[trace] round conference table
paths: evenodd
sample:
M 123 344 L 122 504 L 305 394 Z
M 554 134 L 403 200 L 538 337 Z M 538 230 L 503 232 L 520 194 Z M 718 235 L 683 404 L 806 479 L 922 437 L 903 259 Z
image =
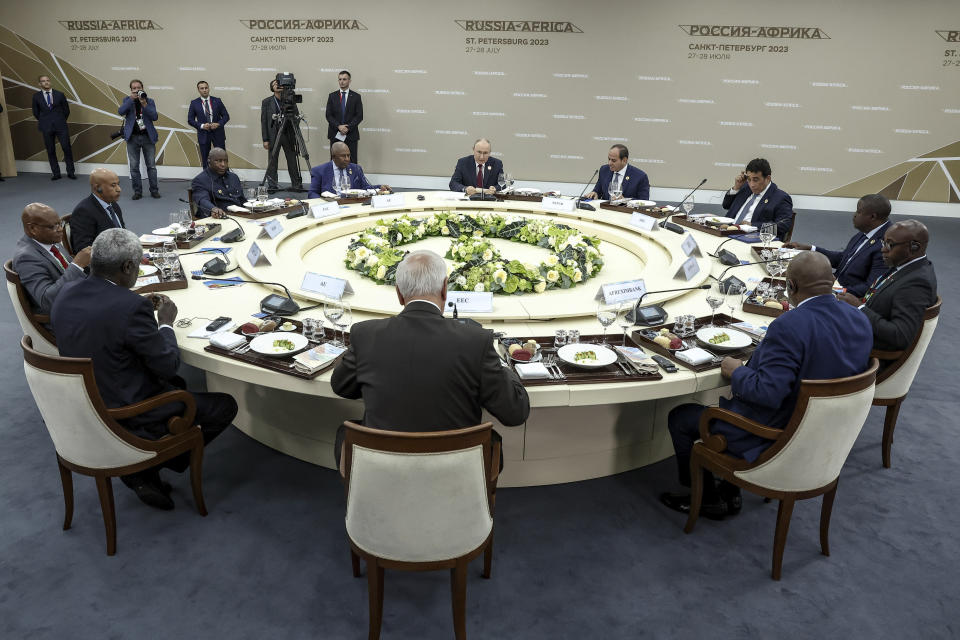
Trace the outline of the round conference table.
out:
M 630 214 L 608 210 L 547 211 L 541 203 L 517 201 L 469 201 L 452 192 L 405 192 L 400 206 L 342 205 L 331 216 L 241 220 L 246 240 L 227 246 L 212 238 L 196 248 L 232 246 L 229 265 L 241 268 L 223 276 L 284 283 L 304 307 L 324 299 L 299 287 L 307 271 L 347 279 L 355 292 L 347 298 L 353 309 L 353 322 L 396 314 L 401 310 L 393 287 L 376 283 L 345 267 L 344 256 L 349 239 L 379 220 L 406 214 L 418 217 L 441 211 L 487 212 L 531 218 L 548 218 L 600 238 L 605 264 L 597 276 L 571 288 L 524 295 L 493 295 L 493 312 L 470 315 L 486 327 L 519 338 L 552 335 L 555 329 L 577 329 L 583 334 L 600 334 L 595 296 L 602 284 L 643 278 L 648 292 L 710 283 L 725 267 L 709 255 L 724 238 L 691 231 L 703 255 L 694 256 L 700 271 L 688 281 L 675 275 L 687 256 L 680 245 L 688 236 L 657 228 L 649 232 L 632 225 Z M 677 373 L 662 372 L 663 380 L 529 386 L 531 413 L 524 426 L 504 427 L 485 412 L 503 438 L 505 463 L 500 486 L 526 486 L 560 483 L 606 476 L 660 461 L 674 453 L 666 427 L 667 412 L 685 401 L 713 402 L 729 385 L 716 369 L 698 374 L 679 365 Z M 207 340 L 187 336 L 221 314 L 242 323 L 259 310 L 259 301 L 277 287 L 250 283 L 213 290 L 191 279 L 186 289 L 167 292 L 178 306 L 180 319 L 198 317 L 189 328 L 175 328 L 183 361 L 206 372 L 208 390 L 232 393 L 241 408 L 234 425 L 261 443 L 300 459 L 333 469 L 333 445 L 336 428 L 346 419 L 359 419 L 363 414 L 362 402 L 338 398 L 329 385 L 332 369 L 309 381 L 205 351 Z M 646 295 L 644 304 L 660 303 L 672 319 L 679 314 L 709 315 L 704 290 Z M 505 258 L 538 264 L 548 255 L 545 249 L 497 238 L 494 242 Z M 408 249 L 428 248 L 444 254 L 451 238 L 435 236 L 402 247 Z M 199 270 L 210 254 L 181 255 L 184 270 Z M 284 229 L 273 238 L 260 237 L 262 222 L 278 219 Z M 758 265 L 737 267 L 735 274 L 742 280 L 766 275 Z M 723 247 L 750 261 L 750 245 L 732 240 Z M 255 241 L 269 264 L 250 265 L 246 255 Z M 772 318 L 737 311 L 735 316 L 757 325 L 767 325 Z M 622 330 L 615 324 L 608 333 L 608 341 L 619 344 Z M 430 390 L 424 390 L 410 402 L 430 402 Z M 322 318 L 321 308 L 293 316 Z M 223 232 L 234 226 L 227 220 Z

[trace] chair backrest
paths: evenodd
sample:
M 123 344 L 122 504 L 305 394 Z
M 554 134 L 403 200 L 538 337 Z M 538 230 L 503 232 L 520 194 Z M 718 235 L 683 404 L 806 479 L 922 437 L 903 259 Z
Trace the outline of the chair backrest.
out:
M 197 205 L 194 199 L 193 194 L 193 188 L 188 188 L 187 190 L 189 210 L 192 218 L 196 220 Z
M 926 309 L 922 326 L 913 342 L 896 361 L 887 366 L 879 376 L 874 395 L 875 399 L 893 399 L 900 398 L 906 395 L 914 379 L 937 325 L 942 302 L 942 298 L 938 296 L 935 304 Z
M 15 312 L 24 334 L 30 337 L 35 348 L 40 352 L 51 355 L 58 355 L 59 353 L 54 336 L 38 319 L 33 312 L 32 307 L 20 280 L 19 276 L 12 266 L 12 259 L 4 263 L 8 292 Z
M 362 550 L 377 557 L 400 562 L 436 562 L 460 557 L 476 549 L 486 541 L 492 530 L 493 521 L 490 500 L 491 422 L 464 429 L 421 433 L 395 432 L 363 427 L 347 422 L 343 448 L 344 466 L 347 490 L 346 529 L 351 540 Z
M 72 213 L 61 216 L 60 220 L 63 226 L 63 237 L 62 244 L 72 257 L 74 254 L 71 243 L 71 232 L 70 221 L 72 217 Z
M 794 232 L 796 223 L 797 211 L 793 209 L 792 213 L 790 230 L 784 235 L 782 242 L 786 243 L 791 241 L 793 232 Z
M 21 341 L 24 358 L 24 370 L 30 389 L 56 449 L 61 458 L 73 464 L 91 469 L 106 469 L 135 464 L 156 457 L 156 452 L 136 447 L 124 429 L 109 417 L 96 386 L 92 363 L 89 358 L 69 358 L 44 354 L 32 348 L 30 336 L 24 336 Z
M 855 376 L 828 380 L 802 380 L 795 410 L 780 439 L 760 456 L 752 468 L 734 472 L 737 476 L 757 485 L 781 491 L 806 491 L 822 488 L 835 480 L 862 428 L 872 404 L 878 361 L 873 357 L 866 371 Z

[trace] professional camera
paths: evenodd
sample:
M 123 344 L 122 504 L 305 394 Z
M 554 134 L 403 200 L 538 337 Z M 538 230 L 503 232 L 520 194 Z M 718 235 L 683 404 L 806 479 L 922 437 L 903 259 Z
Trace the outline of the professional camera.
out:
M 147 97 L 148 97 L 146 92 L 142 90 L 140 90 L 137 95 L 139 99 L 147 99 Z
M 123 136 L 123 130 L 122 128 L 115 131 L 110 134 L 110 139 L 113 140 Z
M 293 114 L 296 110 L 296 104 L 302 103 L 302 94 L 295 94 L 296 82 L 294 74 L 288 72 L 276 73 L 276 81 L 282 92 L 280 99 L 281 107 L 284 113 Z

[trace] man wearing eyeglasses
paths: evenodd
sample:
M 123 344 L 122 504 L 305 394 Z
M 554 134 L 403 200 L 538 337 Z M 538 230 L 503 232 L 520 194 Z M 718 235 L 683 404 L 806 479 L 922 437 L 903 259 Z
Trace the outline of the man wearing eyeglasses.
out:
M 26 206 L 21 215 L 24 233 L 18 242 L 13 261 L 13 265 L 30 300 L 34 314 L 48 315 L 57 295 L 65 284 L 85 277 L 84 269 L 90 265 L 90 247 L 80 250 L 71 262 L 69 254 L 61 243 L 63 226 L 56 211 L 43 203 L 33 203 Z
M 118 203 L 121 191 L 118 174 L 104 168 L 97 168 L 90 173 L 91 194 L 79 202 L 74 208 L 70 221 L 71 233 L 70 244 L 75 251 L 88 247 L 102 231 L 111 228 L 126 228 L 121 210 Z
M 872 325 L 875 349 L 887 351 L 900 351 L 909 347 L 922 326 L 924 310 L 935 303 L 937 296 L 937 282 L 932 263 L 925 254 L 930 236 L 925 225 L 916 220 L 905 220 L 889 227 L 881 244 L 881 252 L 884 262 L 890 268 L 872 283 L 862 298 L 847 293 L 841 294 L 840 299 L 859 308 L 867 317 Z

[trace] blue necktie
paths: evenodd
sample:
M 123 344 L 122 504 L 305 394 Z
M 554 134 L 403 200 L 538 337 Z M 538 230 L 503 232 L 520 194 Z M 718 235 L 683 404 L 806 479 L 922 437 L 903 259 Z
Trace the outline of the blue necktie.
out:
M 113 204 L 108 204 L 105 208 L 109 218 L 112 220 L 116 228 L 122 228 L 119 218 L 116 214 L 113 209 Z
M 737 224 L 741 223 L 753 204 L 759 196 L 759 194 L 753 194 L 752 196 L 745 204 L 738 213 L 736 217 L 735 222 Z
M 342 91 L 341 94 L 341 122 L 345 121 L 345 111 L 347 99 L 346 100 L 347 96 L 346 92 Z

